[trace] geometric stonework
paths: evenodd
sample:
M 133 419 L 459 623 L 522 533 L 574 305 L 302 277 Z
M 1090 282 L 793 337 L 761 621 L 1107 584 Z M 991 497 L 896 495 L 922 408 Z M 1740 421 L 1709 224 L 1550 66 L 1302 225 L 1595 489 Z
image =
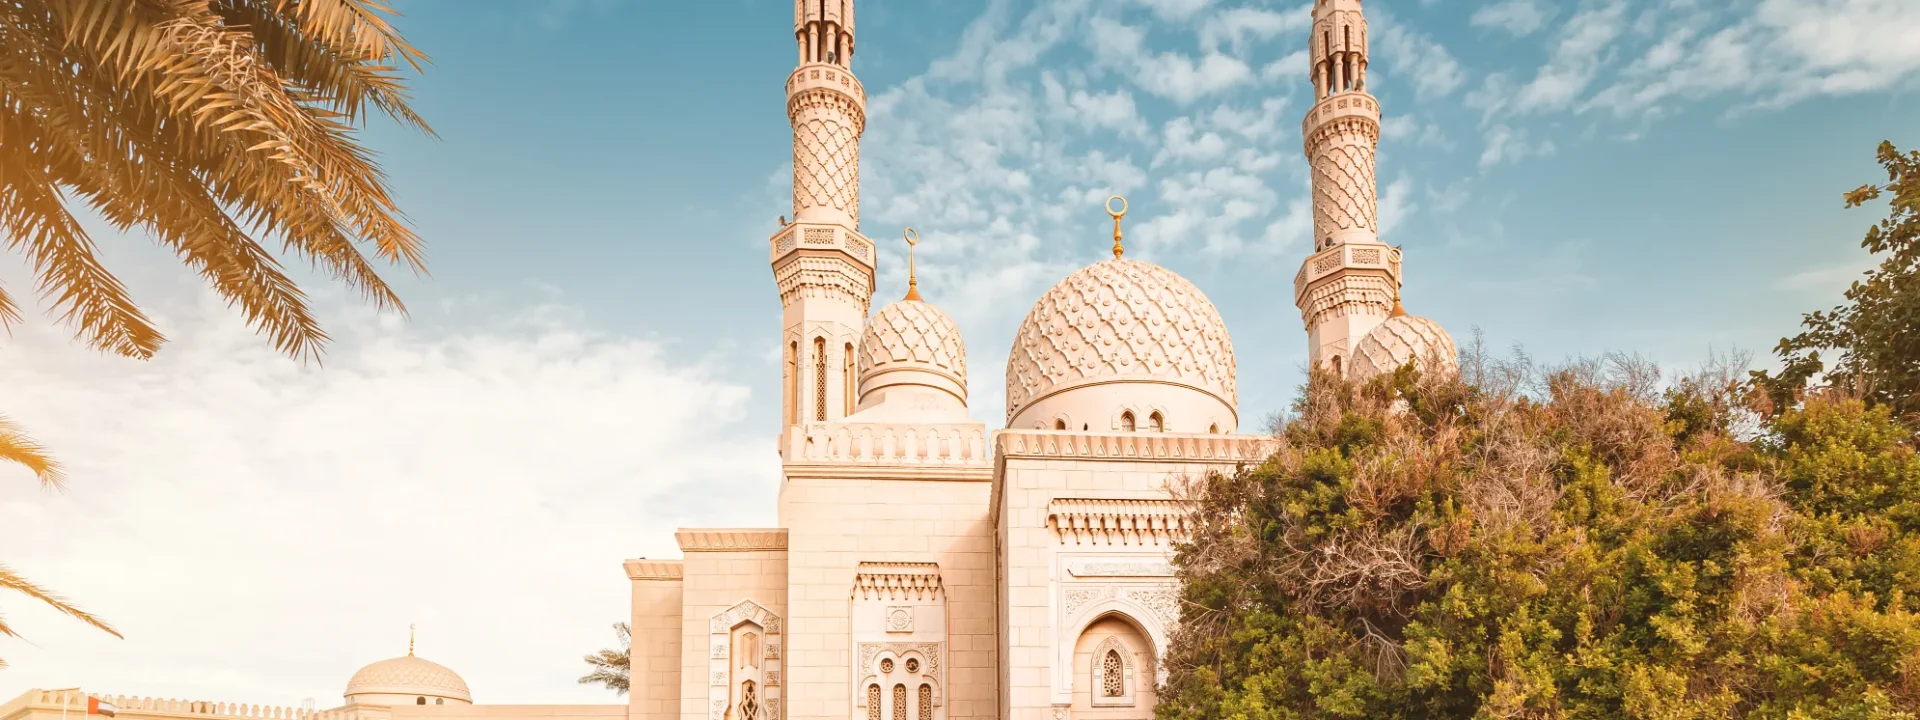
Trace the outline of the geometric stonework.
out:
M 782 716 L 781 653 L 781 618 L 751 600 L 745 600 L 711 618 L 709 642 L 712 648 L 709 675 L 708 720 L 773 720 Z
M 1075 387 L 1133 377 L 1192 388 L 1232 406 L 1236 404 L 1235 363 L 1231 340 L 1216 308 L 1197 287 L 1181 276 L 1157 265 L 1115 257 L 1086 267 L 1054 285 L 1035 304 L 1017 332 L 1006 369 L 1006 403 L 1009 424 L 1027 406 L 1043 398 Z

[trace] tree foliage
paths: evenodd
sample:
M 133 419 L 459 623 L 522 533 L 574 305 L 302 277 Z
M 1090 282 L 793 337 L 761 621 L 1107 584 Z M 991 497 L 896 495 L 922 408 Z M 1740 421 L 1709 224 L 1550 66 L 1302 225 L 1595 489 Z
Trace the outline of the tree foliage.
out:
M 578 679 L 579 684 L 601 684 L 621 695 L 628 694 L 630 685 L 630 654 L 631 646 L 630 625 L 624 621 L 613 625 L 620 644 L 618 648 L 603 649 L 593 654 L 586 655 L 582 659 L 593 669 L 590 673 Z
M 1816 392 L 1763 424 L 1743 408 L 1744 378 L 1725 362 L 1664 387 L 1650 364 L 1624 357 L 1539 372 L 1530 362 L 1496 363 L 1472 351 L 1459 378 L 1422 377 L 1409 368 L 1360 388 L 1317 373 L 1278 432 L 1279 450 L 1259 466 L 1194 480 L 1182 489 L 1196 529 L 1175 555 L 1185 604 L 1157 714 L 1164 719 L 1446 718 L 1914 720 L 1920 707 L 1920 459 L 1887 409 L 1835 391 Z
M 1790 407 L 1796 394 L 1810 382 L 1853 389 L 1871 406 L 1885 406 L 1912 425 L 1920 427 L 1920 151 L 1899 152 L 1891 142 L 1882 142 L 1876 156 L 1888 175 L 1888 183 L 1864 185 L 1842 196 L 1848 209 L 1885 197 L 1889 199 L 1889 216 L 1871 227 L 1860 245 L 1871 254 L 1885 256 L 1879 266 L 1851 285 L 1845 294 L 1847 304 L 1804 316 L 1802 333 L 1782 340 L 1776 349 L 1783 366 L 1777 375 L 1756 371 L 1755 378 L 1777 407 Z
M 90 348 L 133 358 L 149 359 L 165 339 L 98 255 L 96 245 L 72 211 L 77 202 L 122 232 L 138 228 L 172 251 L 281 351 L 297 358 L 315 357 L 327 340 L 302 291 L 260 241 L 271 238 L 385 309 L 404 309 L 359 245 L 369 245 L 380 260 L 422 270 L 424 244 L 403 222 L 372 153 L 357 142 L 355 128 L 374 112 L 431 133 L 409 106 L 397 65 L 426 61 L 382 17 L 392 11 L 375 0 L 6 0 L 0 3 L 0 244 L 29 261 L 41 295 Z M 60 466 L 18 428 L 0 417 L 0 461 L 26 466 L 50 489 L 62 484 Z M 0 565 L 0 589 L 18 592 L 117 636 L 106 623 Z M 21 321 L 20 303 L 0 286 L 0 332 Z M 0 636 L 14 636 L 12 628 L 0 620 Z

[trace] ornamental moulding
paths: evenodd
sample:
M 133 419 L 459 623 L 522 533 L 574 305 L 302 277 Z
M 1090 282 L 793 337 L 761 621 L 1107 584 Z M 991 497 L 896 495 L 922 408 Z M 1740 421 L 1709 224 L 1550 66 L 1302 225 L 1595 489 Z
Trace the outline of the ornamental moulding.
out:
M 632 580 L 684 580 L 684 563 L 678 560 L 662 560 L 630 559 L 623 563 L 628 576 Z
M 785 551 L 788 547 L 788 532 L 784 529 L 680 529 L 675 535 L 682 552 L 775 551 Z
M 917 600 L 936 600 L 942 592 L 942 584 L 938 565 L 934 563 L 861 562 L 857 568 L 853 592 L 858 599 Z
M 1235 436 L 1206 434 L 1186 435 L 1159 433 L 1147 434 L 1141 433 L 1106 435 L 1082 434 L 1065 434 L 1043 431 L 1002 430 L 995 437 L 995 454 L 1002 459 L 1021 457 L 1052 459 L 1064 458 L 1105 460 L 1184 461 L 1215 463 L 1259 462 L 1272 452 L 1273 446 L 1271 439 L 1255 436 Z
M 1185 512 L 1177 502 L 1168 500 L 1059 498 L 1049 503 L 1047 523 L 1062 545 L 1162 545 L 1184 539 L 1190 531 Z

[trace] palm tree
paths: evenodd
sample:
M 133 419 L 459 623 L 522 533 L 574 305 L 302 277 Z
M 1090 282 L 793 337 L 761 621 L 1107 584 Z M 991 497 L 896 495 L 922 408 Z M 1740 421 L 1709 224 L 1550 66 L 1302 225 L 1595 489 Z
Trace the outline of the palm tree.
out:
M 46 454 L 43 448 L 26 436 L 8 418 L 0 417 L 0 461 L 8 461 L 25 466 L 34 472 L 46 489 L 60 489 L 64 483 L 64 477 L 59 465 Z M 6 565 L 0 563 L 0 589 L 16 591 L 43 602 L 64 613 L 118 637 L 122 637 L 119 632 L 97 617 L 72 605 L 63 598 L 44 589 L 23 578 Z M 0 637 L 19 637 L 10 625 L 0 618 Z M 0 657 L 0 668 L 6 668 L 5 659 Z
M 629 623 L 620 622 L 613 625 L 621 646 L 617 649 L 603 649 L 594 654 L 585 655 L 583 660 L 593 668 L 593 672 L 578 679 L 579 684 L 589 684 L 600 683 L 622 695 L 629 691 L 630 675 L 630 654 L 631 644 Z
M 172 251 L 282 352 L 296 359 L 316 360 L 327 340 L 302 291 L 260 241 L 268 237 L 383 309 L 404 312 L 404 306 L 360 248 L 367 246 L 378 260 L 424 272 L 424 243 L 406 226 L 386 187 L 386 178 L 355 133 L 375 113 L 428 133 L 432 132 L 409 106 L 399 63 L 418 71 L 426 59 L 383 19 L 393 11 L 376 0 L 0 0 L 0 244 L 23 255 L 33 268 L 40 296 L 86 346 L 130 358 L 149 359 L 166 340 L 101 259 L 71 209 L 78 203 L 122 232 L 139 229 Z M 0 460 L 25 464 L 50 488 L 60 485 L 59 467 L 10 423 L 0 430 Z M 112 633 L 105 624 L 0 567 L 0 587 L 27 594 Z M 20 305 L 0 286 L 0 332 L 21 321 Z

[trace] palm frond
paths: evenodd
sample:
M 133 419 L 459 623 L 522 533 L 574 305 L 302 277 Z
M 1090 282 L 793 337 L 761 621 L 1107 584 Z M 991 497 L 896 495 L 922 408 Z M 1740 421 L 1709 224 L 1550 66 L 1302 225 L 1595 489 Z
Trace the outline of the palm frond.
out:
M 41 601 L 59 611 L 123 640 L 124 636 L 103 620 L 72 605 L 69 601 L 26 580 L 6 565 L 0 563 L 0 589 L 11 590 L 22 593 L 33 599 Z M 10 627 L 0 626 L 0 635 L 18 637 Z
M 30 438 L 13 422 L 5 416 L 0 416 L 0 460 L 20 464 L 30 469 L 47 489 L 58 489 L 64 486 L 65 477 L 59 464 L 49 456 L 45 448 Z

